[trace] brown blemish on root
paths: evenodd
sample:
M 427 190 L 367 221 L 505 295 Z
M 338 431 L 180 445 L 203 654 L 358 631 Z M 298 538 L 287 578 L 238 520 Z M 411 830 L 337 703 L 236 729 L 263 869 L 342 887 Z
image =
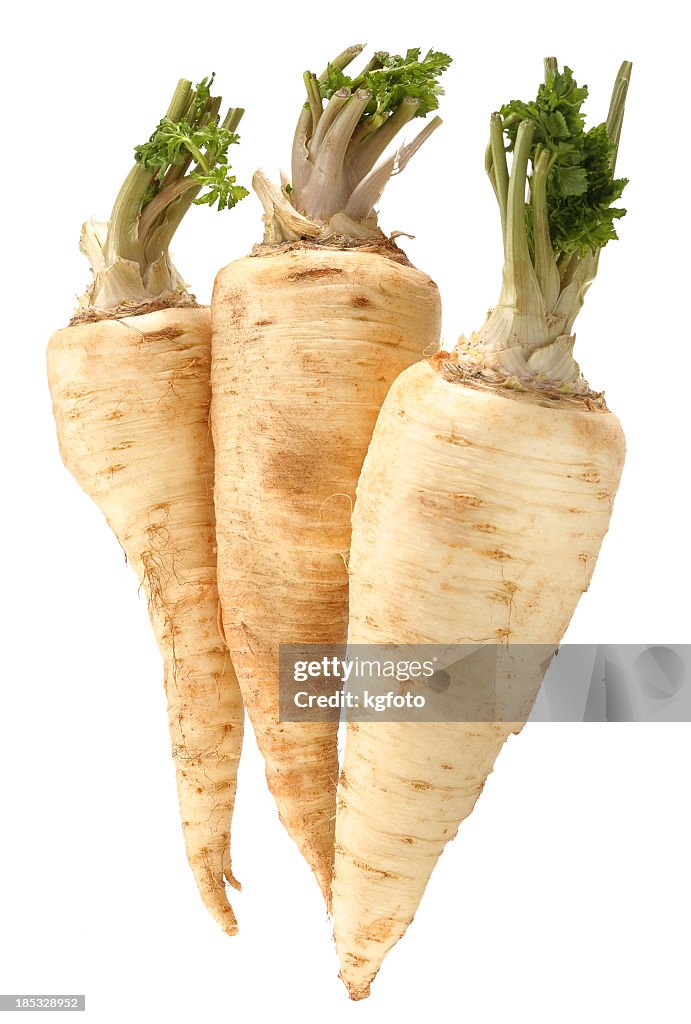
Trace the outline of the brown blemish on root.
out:
M 358 967 L 363 966 L 368 962 L 366 958 L 360 955 L 351 952 L 347 952 L 343 958 L 352 966 Z
M 471 528 L 479 532 L 492 534 L 498 532 L 496 527 L 494 525 L 487 523 L 475 523 L 471 524 Z
M 392 872 L 374 867 L 362 861 L 352 858 L 352 864 L 358 869 L 378 876 L 383 879 L 397 880 L 400 876 Z
M 181 329 L 172 327 L 167 327 L 155 332 L 147 332 L 145 335 L 143 340 L 147 343 L 162 341 L 173 341 L 185 334 L 185 331 Z
M 433 788 L 432 784 L 423 780 L 411 780 L 410 784 L 413 789 L 420 791 L 427 791 Z
M 228 285 L 221 283 L 221 279 L 217 277 L 214 289 L 212 302 L 223 306 L 224 314 L 227 315 L 230 322 L 235 328 L 239 328 L 242 324 L 245 308 L 242 290 L 232 285 Z
M 450 433 L 438 434 L 434 437 L 440 441 L 460 446 L 472 446 L 472 442 L 453 431 Z
M 352 301 L 352 305 L 357 308 L 362 308 L 367 307 L 371 305 L 370 301 L 365 295 L 359 295 L 354 297 Z
M 303 495 L 305 491 L 315 487 L 320 478 L 320 454 L 318 449 L 304 449 L 300 451 L 279 451 L 268 455 L 265 465 L 264 481 L 268 493 L 274 488 L 285 494 L 296 494 Z
M 419 496 L 420 505 L 436 512 L 446 512 L 458 516 L 462 515 L 465 511 L 483 506 L 485 502 L 479 497 L 463 493 L 435 493 L 420 491 Z
M 500 561 L 511 560 L 513 556 L 512 556 L 507 552 L 501 549 L 488 549 L 481 552 L 481 554 L 494 560 Z
M 255 326 L 260 327 L 264 327 L 273 325 L 274 321 L 266 319 L 260 320 L 256 322 Z
M 482 499 L 474 495 L 462 493 L 456 493 L 453 496 L 453 501 L 460 505 L 470 507 L 482 507 L 485 503 Z
M 67 401 L 84 398 L 88 394 L 88 390 L 80 385 L 75 387 L 65 387 L 62 392 L 62 398 Z
M 362 941 L 367 941 L 386 942 L 393 930 L 393 924 L 390 917 L 381 917 L 368 922 L 366 934 L 357 937 Z
M 316 268 L 298 271 L 290 275 L 287 279 L 292 282 L 297 282 L 305 280 L 312 280 L 330 277 L 339 276 L 344 273 L 343 269 L 332 267 L 327 267 L 323 268 Z

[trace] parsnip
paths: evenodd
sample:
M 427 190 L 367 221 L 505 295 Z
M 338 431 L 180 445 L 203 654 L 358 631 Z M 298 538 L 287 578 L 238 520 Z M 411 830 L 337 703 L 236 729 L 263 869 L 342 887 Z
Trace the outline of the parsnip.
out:
M 211 98 L 206 80 L 195 90 L 183 79 L 165 117 L 148 143 L 137 150 L 138 161 L 118 197 L 107 231 L 95 224 L 85 225 L 81 245 L 93 264 L 94 281 L 71 325 L 53 334 L 48 349 L 48 374 L 62 459 L 79 484 L 100 508 L 118 538 L 146 594 L 152 626 L 163 657 L 170 729 L 186 852 L 205 905 L 228 934 L 237 932 L 236 919 L 226 897 L 225 881 L 239 888 L 232 874 L 229 839 L 243 729 L 243 705 L 231 661 L 219 631 L 213 491 L 213 453 L 208 424 L 210 396 L 210 310 L 197 305 L 169 261 L 167 245 L 184 212 L 206 184 L 210 190 L 201 198 L 231 207 L 244 193 L 230 176 L 224 158 L 242 111 L 231 111 L 222 126 L 218 122 L 219 98 Z M 196 169 L 186 174 L 194 156 Z
M 265 206 L 266 244 L 218 273 L 213 296 L 212 423 L 216 462 L 215 500 L 219 551 L 219 585 L 225 633 L 282 822 L 313 869 L 328 905 L 332 870 L 337 764 L 336 725 L 278 721 L 278 645 L 289 642 L 344 643 L 347 631 L 350 518 L 356 483 L 380 405 L 393 379 L 438 340 L 440 313 L 437 289 L 377 227 L 373 208 L 395 166 L 402 167 L 439 120 L 433 121 L 417 138 L 379 168 L 373 165 L 405 121 L 436 107 L 439 90 L 436 80 L 450 58 L 411 50 L 405 59 L 379 55 L 357 79 L 346 79 L 342 70 L 361 50 L 357 46 L 340 55 L 320 78 L 306 74 L 309 107 L 300 116 L 293 154 L 292 182 L 279 189 L 258 172 L 254 184 Z M 379 97 L 388 85 L 397 98 L 388 108 Z M 406 97 L 412 81 L 417 82 L 416 100 Z
M 624 186 L 612 177 L 630 65 L 621 68 L 605 135 L 598 127 L 585 141 L 578 114 L 583 99 L 566 69 L 562 76 L 550 60 L 535 112 L 527 105 L 512 104 L 493 118 L 489 169 L 502 211 L 505 246 L 504 280 L 500 301 L 481 331 L 451 354 L 443 353 L 406 370 L 393 385 L 380 414 L 358 486 L 354 515 L 350 572 L 350 643 L 496 644 L 498 648 L 496 693 L 509 692 L 512 672 L 524 695 L 524 717 L 512 722 L 499 699 L 493 721 L 349 723 L 338 801 L 333 909 L 341 976 L 354 1000 L 366 997 L 383 958 L 409 926 L 437 859 L 475 803 L 506 737 L 520 729 L 541 680 L 522 645 L 557 645 L 591 577 L 610 518 L 624 460 L 625 444 L 621 426 L 601 397 L 590 392 L 571 356 L 573 322 L 596 269 L 599 249 L 613 235 L 611 202 Z M 550 176 L 570 145 L 597 155 L 587 174 L 604 173 L 608 202 L 596 210 L 593 184 L 579 213 Z M 570 117 L 568 138 L 542 135 L 537 114 L 563 105 Z M 534 163 L 528 213 L 533 233 L 528 241 L 524 195 L 529 158 Z M 503 139 L 505 130 L 515 154 L 509 178 Z M 574 240 L 586 225 L 591 234 L 586 245 Z M 516 657 L 526 657 L 526 666 L 516 675 Z

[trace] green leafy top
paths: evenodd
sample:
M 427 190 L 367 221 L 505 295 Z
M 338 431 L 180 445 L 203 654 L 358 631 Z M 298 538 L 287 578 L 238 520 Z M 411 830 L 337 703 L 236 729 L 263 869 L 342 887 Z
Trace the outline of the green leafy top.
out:
M 196 166 L 189 176 L 190 183 L 194 182 L 210 191 L 194 199 L 195 204 L 218 205 L 219 210 L 233 207 L 248 194 L 247 188 L 237 185 L 228 162 L 228 148 L 239 141 L 239 136 L 220 123 L 218 113 L 220 102 L 211 97 L 210 91 L 215 75 L 196 85 L 185 115 L 177 122 L 167 115 L 159 123 L 147 142 L 135 147 L 135 162 L 154 176 L 144 198 L 143 207 L 164 190 L 173 169 L 188 168 L 193 161 Z
M 415 116 L 423 117 L 439 107 L 439 97 L 445 92 L 437 80 L 450 66 L 452 57 L 430 49 L 424 57 L 420 60 L 421 48 L 411 48 L 402 56 L 379 52 L 361 74 L 353 78 L 332 63 L 327 66 L 326 78 L 319 86 L 321 97 L 327 100 L 340 89 L 348 88 L 351 92 L 362 87 L 371 91 L 371 98 L 360 119 L 378 118 L 381 124 L 385 117 L 395 112 L 406 98 L 418 100 Z
M 545 78 L 533 102 L 512 101 L 491 117 L 486 167 L 499 204 L 504 242 L 504 263 L 501 294 L 498 303 L 469 346 L 485 364 L 518 378 L 543 377 L 572 384 L 581 380 L 579 368 L 572 358 L 574 321 L 583 304 L 584 297 L 597 272 L 600 252 L 607 242 L 617 237 L 614 224 L 626 211 L 611 205 L 620 197 L 627 182 L 613 176 L 631 70 L 630 61 L 622 64 L 615 82 L 607 122 L 586 130 L 582 106 L 589 91 L 577 85 L 568 66 L 560 73 L 555 58 L 545 60 Z M 531 186 L 526 204 L 526 179 Z M 506 153 L 512 153 L 510 173 Z
M 410 48 L 403 56 L 377 52 L 359 74 L 347 75 L 345 70 L 365 47 L 359 45 L 350 47 L 329 63 L 320 77 L 308 70 L 303 77 L 308 98 L 297 123 L 292 152 L 292 179 L 277 193 L 260 173 L 259 188 L 266 210 L 267 240 L 278 241 L 335 234 L 357 237 L 380 236 L 374 208 L 391 176 L 400 172 L 429 135 L 442 123 L 435 116 L 415 138 L 378 164 L 386 149 L 408 122 L 437 110 L 443 90 L 438 79 L 451 63 L 450 56 L 431 49 L 423 56 L 420 48 Z
M 582 106 L 588 95 L 588 87 L 577 85 L 570 68 L 566 67 L 560 73 L 553 61 L 547 61 L 545 82 L 540 85 L 536 99 L 532 102 L 512 101 L 501 107 L 500 112 L 510 151 L 514 149 L 519 125 L 525 121 L 533 125 L 531 160 L 535 167 L 543 150 L 550 154 L 546 185 L 549 227 L 552 244 L 559 258 L 596 252 L 617 237 L 614 222 L 624 216 L 627 211 L 612 206 L 621 196 L 628 179 L 613 177 L 613 163 L 616 147 L 603 122 L 586 131 Z M 531 205 L 527 204 L 527 212 L 531 244 L 533 249 Z
M 96 231 L 91 229 L 86 248 L 97 278 L 89 296 L 94 305 L 101 299 L 112 304 L 133 296 L 121 293 L 139 288 L 143 295 L 182 290 L 180 278 L 170 265 L 168 251 L 173 235 L 192 203 L 216 206 L 220 210 L 233 207 L 249 192 L 238 184 L 228 161 L 228 149 L 240 139 L 235 132 L 244 112 L 241 108 L 230 109 L 222 122 L 220 118 L 221 98 L 210 95 L 214 74 L 193 87 L 190 81 L 181 78 L 167 111 L 146 143 L 135 147 L 135 163 L 116 198 L 103 244 L 96 244 Z M 117 287 L 105 287 L 106 280 L 119 282 Z

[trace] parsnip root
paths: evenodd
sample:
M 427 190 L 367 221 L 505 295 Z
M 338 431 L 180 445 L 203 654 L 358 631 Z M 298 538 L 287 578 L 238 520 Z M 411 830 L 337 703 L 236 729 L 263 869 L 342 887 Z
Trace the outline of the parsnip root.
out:
M 386 255 L 362 250 L 295 246 L 287 251 L 239 260 L 218 273 L 213 296 L 212 422 L 216 462 L 215 497 L 219 553 L 219 583 L 224 629 L 281 820 L 309 863 L 329 904 L 333 857 L 333 836 L 338 768 L 335 724 L 278 722 L 278 660 L 280 643 L 345 643 L 347 633 L 350 518 L 357 480 L 381 403 L 393 379 L 439 339 L 440 308 L 437 288 L 427 275 Z
M 437 359 L 408 368 L 395 382 L 382 409 L 358 485 L 350 565 L 350 643 L 491 643 L 505 646 L 498 668 L 498 687 L 513 663 L 512 645 L 558 644 L 581 595 L 588 587 L 609 520 L 624 460 L 625 440 L 616 416 L 583 400 L 543 398 L 528 388 L 523 394 L 447 380 Z M 353 999 L 365 998 L 384 957 L 409 926 L 438 857 L 476 801 L 505 739 L 521 727 L 521 721 L 504 721 L 499 705 L 495 722 L 349 723 L 338 805 L 333 903 L 336 943 L 343 979 Z M 540 672 L 523 679 L 526 715 L 540 682 Z
M 236 918 L 226 896 L 225 881 L 239 889 L 231 868 L 229 837 L 243 729 L 243 704 L 229 655 L 219 632 L 213 492 L 213 455 L 209 427 L 210 314 L 208 308 L 160 309 L 143 315 L 80 324 L 57 331 L 48 349 L 48 372 L 62 460 L 86 493 L 97 503 L 119 540 L 147 598 L 150 618 L 163 659 L 172 747 L 187 856 L 205 905 L 228 935 L 237 933 Z

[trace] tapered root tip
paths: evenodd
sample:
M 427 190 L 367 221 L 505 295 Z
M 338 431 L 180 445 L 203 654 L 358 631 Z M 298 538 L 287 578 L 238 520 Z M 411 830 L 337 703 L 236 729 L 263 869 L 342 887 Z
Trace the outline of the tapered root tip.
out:
M 227 935 L 236 935 L 239 929 L 234 912 L 228 900 L 226 888 L 226 880 L 230 885 L 239 890 L 241 885 L 235 878 L 231 870 L 229 852 L 225 852 L 216 860 L 214 865 L 209 863 L 209 852 L 206 850 L 205 856 L 193 865 L 193 870 L 201 898 L 206 908 Z
M 369 997 L 371 985 L 378 972 L 378 966 L 374 966 L 370 960 L 354 952 L 344 953 L 337 941 L 336 946 L 340 961 L 340 967 L 339 978 L 343 983 L 352 1001 L 359 1001 Z
M 316 880 L 326 904 L 327 912 L 331 914 L 332 898 L 331 886 L 334 868 L 333 859 L 333 836 L 331 836 L 329 845 L 324 844 L 318 848 L 311 842 L 305 842 L 299 843 L 300 851 L 307 862 Z M 281 819 L 284 825 L 286 823 Z M 293 833 L 288 829 L 291 835 Z
M 370 994 L 370 983 L 356 983 L 345 978 L 342 972 L 338 976 L 345 986 L 349 996 L 352 1001 L 359 1001 L 368 998 Z
M 314 873 L 325 902 L 328 914 L 331 914 L 332 906 L 331 870 L 331 866 L 323 870 L 314 869 Z
M 203 898 L 206 908 L 226 935 L 233 936 L 237 935 L 239 931 L 239 927 L 233 910 L 223 895 L 223 898 Z
M 232 936 L 238 935 L 239 927 L 234 912 L 227 902 L 223 905 L 216 903 L 212 905 L 207 902 L 206 906 L 225 934 Z

